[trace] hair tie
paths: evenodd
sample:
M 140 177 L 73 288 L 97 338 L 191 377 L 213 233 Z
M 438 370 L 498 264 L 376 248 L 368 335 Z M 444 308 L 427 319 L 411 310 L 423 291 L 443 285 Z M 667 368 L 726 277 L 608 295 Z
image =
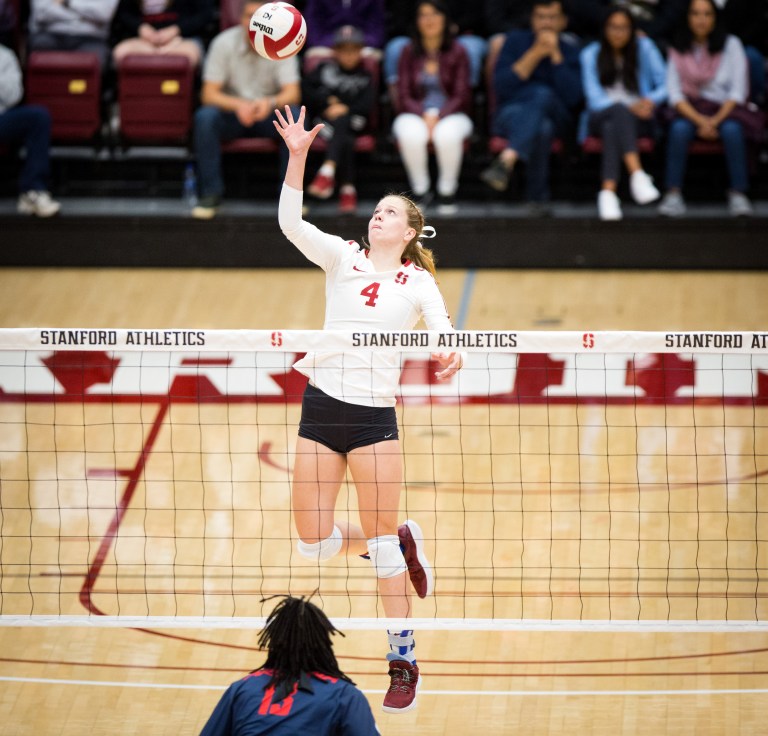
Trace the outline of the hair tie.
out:
M 436 237 L 436 231 L 434 227 L 430 226 L 424 226 L 421 233 L 419 237 L 430 239 Z

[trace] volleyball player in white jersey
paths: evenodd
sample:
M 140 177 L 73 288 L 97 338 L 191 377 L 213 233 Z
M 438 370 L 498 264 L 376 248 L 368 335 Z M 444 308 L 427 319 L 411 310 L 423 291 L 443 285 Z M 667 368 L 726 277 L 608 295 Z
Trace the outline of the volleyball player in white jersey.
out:
M 400 374 L 399 355 L 372 351 L 368 354 L 320 353 L 308 354 L 294 366 L 310 379 L 303 400 L 292 486 L 292 509 L 299 537 L 298 551 L 310 560 L 324 561 L 340 553 L 370 556 L 386 616 L 401 619 L 411 615 L 410 589 L 406 571 L 420 598 L 433 592 L 432 571 L 424 554 L 423 537 L 417 524 L 410 520 L 397 526 L 403 467 L 395 409 L 395 396 Z M 398 195 L 387 195 L 376 205 L 363 245 L 321 231 L 302 219 L 304 170 L 308 151 L 322 124 L 305 131 L 303 106 L 296 122 L 289 109 L 277 111 L 275 125 L 290 153 L 279 205 L 279 225 L 286 236 L 308 259 L 326 271 L 325 329 L 383 331 L 412 329 L 422 316 L 430 330 L 453 330 L 443 299 L 435 281 L 432 254 L 418 242 L 424 234 L 424 217 L 413 201 Z M 414 707 L 419 677 L 412 630 L 388 632 L 390 687 L 382 705 L 386 712 L 404 712 Z M 336 499 L 348 467 L 358 493 L 360 527 L 334 519 Z M 447 380 L 461 368 L 462 356 L 457 353 L 433 355 L 440 365 L 436 380 Z

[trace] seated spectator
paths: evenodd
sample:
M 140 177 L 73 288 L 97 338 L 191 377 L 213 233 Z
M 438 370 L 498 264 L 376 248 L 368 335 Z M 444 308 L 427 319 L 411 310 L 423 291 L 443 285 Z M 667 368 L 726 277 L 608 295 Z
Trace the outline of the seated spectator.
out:
M 310 0 L 306 0 L 303 12 L 307 25 L 307 40 L 305 54 L 331 56 L 333 41 L 336 32 L 340 27 L 349 25 L 361 30 L 364 36 L 364 54 L 380 58 L 385 41 L 385 13 L 384 0 Z
M 278 139 L 279 135 L 273 124 L 274 108 L 299 105 L 301 93 L 299 65 L 296 56 L 274 62 L 262 57 L 252 48 L 248 34 L 249 22 L 254 12 L 263 4 L 263 0 L 248 0 L 244 3 L 240 25 L 226 29 L 213 39 L 206 55 L 202 77 L 201 105 L 195 113 L 193 139 L 197 159 L 199 200 L 191 215 L 199 219 L 209 219 L 213 217 L 224 193 L 224 184 L 221 168 L 221 142 L 246 137 L 266 137 Z M 287 164 L 287 154 L 281 155 L 286 147 L 280 146 L 282 171 Z
M 650 36 L 660 48 L 666 49 L 685 17 L 686 0 L 574 0 L 570 5 L 569 30 L 587 42 L 600 38 L 604 15 L 613 6 L 624 6 L 633 16 L 638 32 Z
M 356 136 L 366 127 L 375 98 L 376 91 L 373 86 L 371 74 L 362 63 L 363 32 L 353 26 L 342 26 L 333 38 L 334 58 L 322 61 L 302 79 L 302 98 L 314 123 L 324 123 L 319 136 L 327 142 L 326 157 L 317 175 L 307 189 L 309 195 L 325 200 L 332 197 L 337 181 L 339 185 L 339 208 L 341 212 L 354 212 L 357 206 L 356 180 L 354 162 Z
M 7 47 L 0 45 L 0 143 L 16 146 L 24 145 L 26 152 L 19 178 L 19 197 L 17 207 L 19 213 L 45 217 L 53 216 L 60 210 L 60 204 L 52 199 L 47 189 L 50 165 L 49 150 L 50 144 L 51 119 L 47 108 L 36 105 L 18 105 L 23 97 L 22 72 L 16 55 Z
M 604 23 L 602 39 L 587 46 L 581 53 L 581 70 L 587 110 L 584 119 L 586 129 L 580 132 L 601 137 L 603 147 L 601 171 L 602 186 L 598 196 L 598 210 L 601 220 L 618 220 L 623 216 L 617 190 L 623 162 L 629 174 L 630 193 L 638 204 L 647 204 L 659 198 L 660 194 L 649 176 L 643 169 L 638 150 L 637 142 L 638 136 L 655 137 L 655 117 L 658 106 L 666 100 L 666 66 L 662 56 L 655 44 L 649 37 L 637 35 L 632 15 L 624 8 L 617 8 L 609 12 Z
M 666 170 L 666 193 L 659 207 L 660 214 L 667 216 L 682 216 L 687 210 L 681 191 L 686 169 L 689 144 L 696 137 L 708 141 L 721 141 L 724 149 L 730 182 L 728 196 L 729 210 L 733 216 L 751 215 L 752 207 L 746 193 L 748 189 L 748 172 L 746 132 L 762 137 L 764 124 L 760 114 L 747 108 L 747 61 L 742 44 L 735 36 L 728 34 L 720 22 L 718 9 L 712 0 L 691 0 L 688 11 L 688 20 L 669 53 L 668 76 L 669 103 L 675 113 L 668 131 Z
M 456 0 L 444 0 L 443 2 L 454 25 L 453 32 L 459 42 L 464 48 L 468 56 L 470 68 L 470 85 L 475 89 L 480 83 L 482 78 L 483 62 L 487 53 L 487 41 L 484 36 L 483 0 L 471 2 Z M 385 47 L 383 65 L 383 74 L 394 105 L 397 89 L 397 79 L 399 59 L 403 48 L 409 43 L 414 32 L 415 16 L 415 6 L 411 0 L 389 0 L 388 5 L 391 22 L 387 43 Z
M 117 66 L 128 54 L 155 55 L 184 55 L 194 68 L 199 65 L 204 53 L 204 37 L 213 16 L 212 0 L 120 0 L 114 19 L 113 34 L 116 44 L 112 55 Z
M 81 51 L 94 53 L 98 56 L 102 70 L 106 69 L 110 54 L 110 30 L 118 0 L 31 0 L 31 9 L 29 23 L 29 51 L 51 50 L 66 51 Z
M 506 138 L 506 146 L 490 166 L 481 173 L 481 179 L 496 191 L 505 191 L 508 187 L 511 173 L 518 161 L 526 162 L 526 197 L 534 210 L 539 210 L 549 199 L 549 162 L 552 140 L 565 132 L 573 122 L 575 110 L 582 100 L 582 91 L 578 47 L 562 35 L 568 21 L 560 0 L 534 0 L 531 12 L 531 30 L 513 30 L 509 32 L 495 64 L 493 82 L 497 107 L 492 126 L 494 134 Z
M 463 156 L 464 143 L 472 133 L 473 123 L 468 113 L 471 107 L 468 55 L 455 38 L 447 9 L 440 0 L 421 0 L 416 7 L 416 32 L 411 42 L 403 49 L 399 63 L 397 105 L 398 114 L 393 123 L 393 133 L 400 151 L 413 195 L 423 201 L 428 198 L 431 186 L 428 162 L 428 144 L 433 145 L 437 161 L 438 177 L 436 187 L 439 213 L 451 214 L 456 211 L 455 197 Z

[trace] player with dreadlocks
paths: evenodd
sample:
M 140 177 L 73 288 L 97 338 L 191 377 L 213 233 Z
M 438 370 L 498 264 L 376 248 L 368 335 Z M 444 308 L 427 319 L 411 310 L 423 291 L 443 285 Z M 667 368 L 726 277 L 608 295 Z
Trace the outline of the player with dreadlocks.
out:
M 352 680 L 340 670 L 333 650 L 331 635 L 341 634 L 320 609 L 304 597 L 284 596 L 269 615 L 258 640 L 259 647 L 267 650 L 267 659 L 261 667 L 229 687 L 220 700 L 202 731 L 200 736 L 242 736 L 308 734 L 315 736 L 373 736 L 379 734 L 368 702 Z

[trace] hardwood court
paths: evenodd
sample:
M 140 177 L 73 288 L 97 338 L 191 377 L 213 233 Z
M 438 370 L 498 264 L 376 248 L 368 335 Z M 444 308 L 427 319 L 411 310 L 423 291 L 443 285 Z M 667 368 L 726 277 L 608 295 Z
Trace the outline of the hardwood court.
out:
M 729 407 L 728 430 L 723 433 L 723 407 L 645 407 L 627 423 L 640 429 L 605 433 L 592 406 L 423 407 L 406 405 L 400 409 L 406 460 L 404 506 L 436 541 L 437 596 L 416 603 L 416 616 L 596 619 L 766 619 L 765 549 L 742 540 L 768 537 L 759 473 L 745 447 L 767 456 L 766 411 Z M 138 468 L 131 503 L 89 589 L 91 604 L 102 613 L 260 616 L 259 598 L 277 592 L 307 593 L 319 584 L 326 607 L 333 615 L 376 616 L 373 580 L 363 561 L 334 561 L 319 571 L 292 552 L 288 495 L 296 406 L 174 404 L 163 416 L 156 405 L 1 405 L 3 446 L 31 443 L 33 455 L 3 453 L 3 561 L 56 559 L 60 575 L 35 577 L 33 592 L 21 577 L 3 583 L 4 597 L 40 612 L 82 613 L 82 585 L 132 470 Z M 341 664 L 368 694 L 383 735 L 407 730 L 428 734 L 496 733 L 761 734 L 767 713 L 768 634 L 471 631 L 421 633 L 416 637 L 424 683 L 417 712 L 397 717 L 379 713 L 386 684 L 383 634 L 353 631 L 335 643 Z M 0 733 L 197 733 L 226 685 L 262 662 L 253 631 L 52 628 L 0 628 Z M 0 274 L 0 326 L 320 328 L 323 281 L 319 272 L 9 271 Z M 440 283 L 450 309 L 468 329 L 761 329 L 768 314 L 768 277 L 758 274 L 571 273 L 444 272 Z M 84 465 L 91 469 L 85 488 L 90 509 L 62 516 L 46 494 L 79 507 Z M 663 449 L 672 462 L 646 450 L 661 424 L 675 427 Z M 29 486 L 42 511 L 34 517 L 9 511 L 28 502 Z M 621 461 L 642 448 L 649 455 L 640 477 L 635 459 Z M 338 507 L 355 513 L 354 495 L 344 490 Z M 145 466 L 137 460 L 157 426 Z M 614 427 L 623 425 L 622 408 L 612 406 Z M 52 456 L 52 440 L 67 451 Z

